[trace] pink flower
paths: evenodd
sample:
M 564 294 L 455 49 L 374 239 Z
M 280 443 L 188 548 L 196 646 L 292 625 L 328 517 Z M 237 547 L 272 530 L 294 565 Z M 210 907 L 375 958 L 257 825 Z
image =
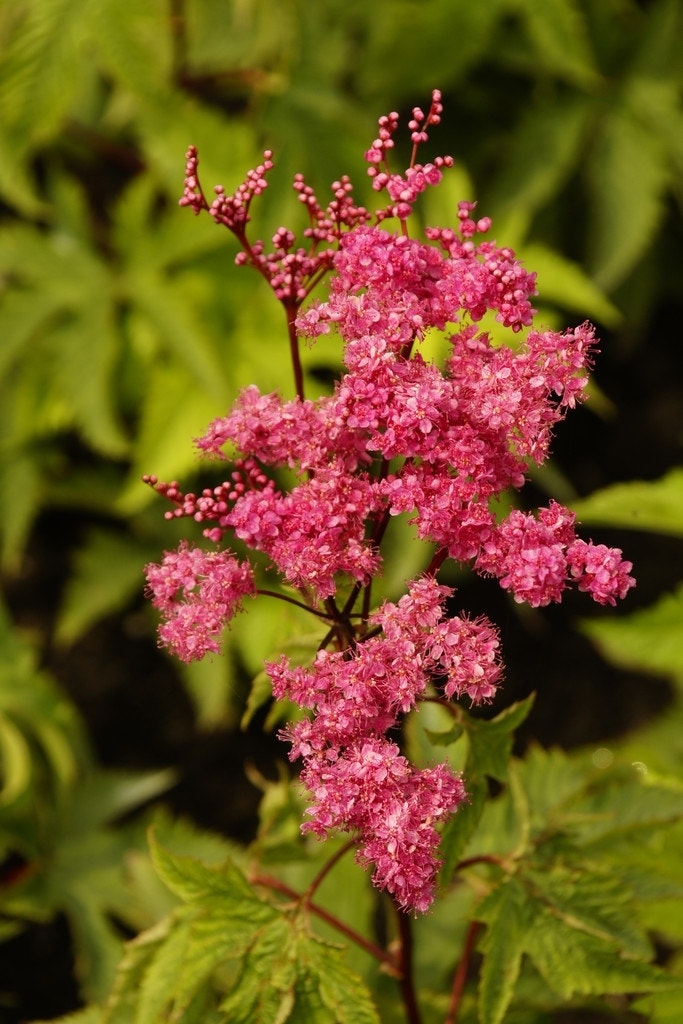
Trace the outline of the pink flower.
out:
M 183 542 L 176 551 L 166 552 L 161 564 L 149 564 L 145 570 L 152 603 L 163 612 L 164 620 L 159 629 L 160 644 L 168 647 L 182 660 L 187 662 L 200 659 L 208 652 L 218 652 L 220 648 L 216 639 L 236 612 L 243 598 L 254 593 L 255 589 L 251 568 L 227 551 L 207 552 Z
M 578 589 L 589 593 L 595 601 L 601 604 L 616 605 L 616 598 L 623 599 L 630 588 L 635 585 L 635 579 L 629 575 L 633 563 L 622 559 L 620 550 L 575 539 L 567 551 L 567 560 L 572 576 L 577 579 Z
M 613 604 L 635 584 L 619 551 L 576 539 L 573 514 L 555 501 L 536 515 L 514 510 L 498 522 L 494 510 L 503 492 L 523 486 L 528 467 L 547 459 L 554 427 L 583 398 L 596 343 L 590 323 L 562 332 L 534 328 L 536 278 L 507 247 L 480 237 L 492 227 L 471 202 L 459 203 L 455 228 L 427 228 L 423 238 L 411 237 L 407 222 L 416 200 L 453 162 L 447 155 L 419 164 L 418 150 L 442 116 L 441 94 L 435 89 L 427 114 L 415 106 L 408 126 L 413 147 L 408 168 L 398 174 L 389 164 L 399 117 L 394 111 L 383 117 L 366 157 L 374 191 L 386 193 L 387 205 L 372 214 L 354 202 L 348 177 L 332 183 L 332 200 L 324 207 L 300 174 L 293 186 L 309 217 L 301 245 L 287 227 L 277 227 L 269 245 L 247 239 L 251 202 L 265 190 L 273 156 L 269 151 L 231 196 L 218 186 L 210 203 L 200 188 L 196 150 L 188 150 L 182 205 L 208 213 L 235 235 L 242 247 L 236 263 L 253 266 L 266 280 L 286 312 L 297 397 L 292 400 L 248 386 L 196 443 L 202 454 L 231 463 L 226 481 L 195 494 L 148 476 L 147 481 L 174 505 L 167 517 L 192 517 L 217 544 L 230 535 L 265 558 L 264 571 L 298 594 L 294 600 L 324 621 L 329 632 L 310 666 L 292 665 L 284 656 L 266 665 L 276 699 L 290 699 L 307 713 L 281 732 L 312 796 L 304 830 L 321 837 L 336 829 L 356 836 L 360 863 L 373 865 L 373 883 L 391 894 L 401 908 L 424 912 L 432 902 L 438 866 L 438 825 L 466 799 L 463 780 L 445 764 L 417 770 L 387 736 L 424 700 L 490 702 L 503 679 L 499 634 L 489 620 L 450 613 L 453 592 L 433 575 L 447 556 L 496 578 L 514 597 L 535 607 L 558 601 L 572 582 L 601 604 Z M 219 635 L 246 595 L 256 593 L 251 567 L 226 550 L 209 553 L 186 544 L 146 570 L 150 595 L 163 616 L 159 639 L 186 661 L 218 649 Z M 405 594 L 371 611 L 370 584 L 382 569 L 382 543 L 393 517 L 407 514 L 420 541 L 427 542 L 426 573 L 408 583 Z M 342 371 L 331 394 L 304 399 L 306 382 L 294 333 L 311 338 L 339 336 Z M 477 325 L 489 314 L 517 337 L 514 345 L 494 343 Z M 428 361 L 423 341 L 436 330 L 450 347 L 442 364 Z M 304 299 L 330 270 L 328 295 L 302 310 Z M 401 222 L 396 231 L 386 229 L 392 216 Z

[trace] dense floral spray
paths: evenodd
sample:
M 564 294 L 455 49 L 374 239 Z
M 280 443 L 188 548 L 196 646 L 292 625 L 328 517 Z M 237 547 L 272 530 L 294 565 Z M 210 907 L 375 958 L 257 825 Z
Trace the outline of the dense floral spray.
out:
M 410 167 L 400 176 L 388 166 L 399 115 L 381 117 L 377 137 L 366 154 L 374 190 L 388 195 L 388 204 L 373 213 L 355 203 L 346 177 L 332 184 L 332 199 L 325 209 L 299 174 L 293 185 L 311 220 L 302 247 L 284 226 L 275 231 L 272 251 L 247 237 L 251 202 L 266 189 L 271 152 L 230 197 L 218 186 L 210 203 L 199 184 L 196 150 L 188 150 L 183 205 L 208 213 L 240 240 L 239 264 L 253 265 L 265 278 L 285 310 L 296 394 L 290 399 L 249 386 L 197 442 L 200 452 L 230 463 L 225 483 L 196 495 L 150 476 L 145 479 L 176 506 L 169 516 L 189 516 L 204 524 L 211 550 L 185 543 L 146 570 L 150 596 L 162 615 L 160 641 L 186 662 L 220 650 L 220 636 L 245 599 L 265 589 L 251 563 L 238 558 L 228 545 L 231 536 L 265 556 L 279 592 L 267 594 L 298 602 L 329 626 L 313 664 L 304 669 L 282 657 L 266 666 L 276 698 L 288 698 L 310 713 L 283 732 L 312 799 L 303 829 L 323 838 L 332 831 L 349 832 L 357 841 L 358 860 L 373 867 L 373 882 L 406 910 L 425 911 L 433 901 L 438 864 L 439 825 L 466 799 L 466 780 L 444 763 L 418 770 L 400 751 L 397 726 L 422 700 L 488 702 L 502 679 L 499 636 L 490 620 L 446 613 L 452 590 L 438 582 L 438 570 L 448 558 L 496 579 L 517 600 L 535 607 L 558 601 L 572 583 L 601 604 L 613 604 L 635 584 L 622 552 L 576 538 L 573 513 L 554 501 L 534 514 L 514 509 L 501 518 L 495 499 L 523 486 L 529 466 L 548 457 L 553 428 L 582 398 L 597 345 L 590 323 L 559 332 L 534 327 L 536 280 L 510 249 L 481 238 L 492 228 L 489 218 L 476 218 L 475 203 L 459 203 L 456 228 L 428 228 L 421 240 L 410 235 L 412 206 L 427 187 L 438 186 L 451 157 L 420 165 L 416 154 L 443 111 L 437 90 L 427 114 L 415 107 L 409 126 L 413 148 Z M 372 610 L 370 586 L 383 571 L 382 542 L 394 516 L 408 515 L 425 549 L 424 570 L 398 599 Z M 332 332 L 340 339 L 344 369 L 331 395 L 306 399 L 298 342 Z M 451 347 L 443 367 L 423 359 L 419 345 L 432 328 L 446 333 Z M 478 325 L 488 311 L 515 336 L 512 346 L 497 344 Z M 313 289 L 331 271 L 327 298 L 306 304 Z M 288 489 L 277 482 L 280 467 L 296 471 L 296 484 Z

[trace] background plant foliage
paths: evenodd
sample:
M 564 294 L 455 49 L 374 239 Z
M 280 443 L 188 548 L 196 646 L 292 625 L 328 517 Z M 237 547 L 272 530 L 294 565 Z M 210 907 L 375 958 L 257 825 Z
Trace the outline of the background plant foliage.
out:
M 484 4 L 452 0 L 280 0 L 275 18 L 270 0 L 150 0 L 137 6 L 114 0 L 27 0 L 0 4 L 0 558 L 10 612 L 3 620 L 0 659 L 0 839 L 7 869 L 0 911 L 5 935 L 29 921 L 66 913 L 79 954 L 81 994 L 104 1000 L 120 950 L 121 928 L 151 928 L 129 947 L 108 1010 L 89 1010 L 83 1021 L 130 1020 L 130 1002 L 140 990 L 139 1021 L 163 1020 L 171 1003 L 178 1020 L 237 1020 L 225 978 L 255 992 L 254 958 L 221 966 L 221 949 L 176 977 L 173 964 L 197 939 L 197 918 L 232 935 L 226 890 L 247 862 L 219 870 L 172 858 L 205 852 L 226 862 L 222 843 L 187 835 L 155 845 L 154 866 L 179 903 L 173 910 L 144 852 L 143 823 L 115 825 L 121 814 L 169 786 L 169 776 L 102 776 L 77 710 L 39 666 L 52 648 L 73 646 L 100 620 L 138 606 L 143 565 L 177 540 L 151 492 L 139 483 L 143 471 L 185 480 L 197 471 L 191 441 L 245 384 L 290 386 L 280 312 L 255 274 L 232 272 L 233 243 L 226 232 L 177 208 L 186 145 L 198 145 L 203 184 L 234 187 L 267 147 L 275 152 L 276 172 L 256 212 L 256 237 L 297 218 L 290 180 L 300 170 L 321 194 L 342 173 L 352 174 L 359 198 L 369 195 L 362 157 L 379 114 L 423 102 L 437 85 L 447 104 L 437 151 L 454 153 L 457 168 L 423 209 L 426 220 L 448 224 L 458 199 L 477 199 L 502 239 L 538 271 L 544 314 L 551 323 L 592 317 L 619 361 L 645 362 L 654 324 L 673 322 L 680 308 L 681 208 L 683 201 L 683 6 L 679 0 L 488 0 Z M 483 966 L 478 996 L 484 1020 L 542 1020 L 562 1002 L 593 1005 L 605 993 L 630 989 L 626 975 L 655 993 L 644 1008 L 654 1023 L 679 1020 L 683 999 L 652 974 L 650 936 L 667 949 L 675 973 L 683 936 L 671 909 L 683 883 L 680 825 L 681 711 L 683 592 L 674 573 L 624 618 L 593 618 L 581 627 L 611 661 L 675 681 L 669 713 L 623 741 L 609 756 L 650 766 L 657 778 L 596 769 L 586 758 L 533 752 L 508 770 L 509 745 L 487 761 L 472 724 L 456 758 L 467 758 L 482 799 L 488 777 L 503 789 L 487 810 L 474 799 L 470 834 L 445 837 L 450 872 L 471 847 L 518 853 L 515 870 L 473 881 L 481 903 Z M 623 473 L 591 497 L 556 464 L 537 484 L 571 499 L 585 524 L 667 537 L 678 553 L 683 529 L 680 435 Z M 279 977 L 261 1019 L 327 1020 L 345 1004 L 344 986 L 361 991 L 328 942 L 303 933 L 276 903 L 248 894 L 240 911 L 252 924 L 239 949 L 277 942 L 297 951 L 301 972 Z M 226 660 L 184 671 L 200 727 L 240 720 L 246 695 L 241 678 L 257 676 L 262 658 L 283 646 L 294 625 L 268 606 L 241 620 Z M 68 543 L 68 565 L 52 636 L 15 634 L 10 618 L 39 534 L 55 547 Z M 314 855 L 295 840 L 298 809 L 285 801 L 275 840 L 262 820 L 256 851 L 296 848 L 304 863 Z M 422 969 L 434 994 L 454 947 L 424 937 Z M 309 393 L 324 388 L 335 360 L 320 346 L 306 354 Z M 467 886 L 456 886 L 428 926 L 468 912 Z M 393 998 L 365 962 L 354 964 L 383 1013 Z M 592 416 L 610 417 L 610 381 L 598 369 Z M 575 868 L 590 854 L 600 868 L 585 890 Z M 615 831 L 589 824 L 597 800 Z M 591 972 L 582 959 L 588 945 L 573 945 L 575 931 L 591 937 Z M 364 996 L 351 1020 L 376 1020 Z M 553 796 L 538 791 L 549 771 L 560 787 Z M 616 868 L 633 923 L 614 892 Z M 334 992 L 317 984 L 333 970 L 340 980 Z M 214 890 L 190 888 L 213 871 Z M 256 688 L 247 719 L 265 698 Z M 154 645 L 152 617 L 141 627 Z M 542 923 L 548 944 L 534 942 Z

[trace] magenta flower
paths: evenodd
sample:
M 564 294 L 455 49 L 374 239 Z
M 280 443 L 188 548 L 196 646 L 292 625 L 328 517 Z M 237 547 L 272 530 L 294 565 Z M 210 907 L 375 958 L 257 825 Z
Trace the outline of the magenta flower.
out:
M 582 398 L 597 346 L 590 323 L 559 332 L 534 326 L 536 278 L 507 247 L 482 237 L 492 226 L 469 201 L 458 204 L 456 227 L 429 227 L 420 239 L 409 232 L 411 210 L 424 189 L 437 186 L 453 159 L 443 156 L 421 165 L 416 154 L 442 115 L 441 95 L 435 90 L 428 113 L 415 107 L 408 126 L 413 149 L 410 166 L 401 174 L 390 167 L 398 114 L 384 116 L 366 158 L 374 191 L 387 194 L 388 205 L 373 214 L 355 203 L 347 176 L 333 183 L 331 200 L 325 207 L 299 174 L 293 186 L 310 219 L 301 244 L 287 227 L 277 228 L 269 246 L 248 237 L 251 203 L 264 192 L 273 163 L 270 151 L 231 196 L 220 186 L 209 203 L 201 188 L 196 150 L 188 150 L 183 205 L 208 214 L 233 233 L 242 248 L 236 262 L 253 266 L 266 280 L 285 312 L 294 379 L 293 399 L 247 387 L 196 443 L 201 453 L 230 464 L 224 483 L 196 494 L 146 478 L 174 507 L 167 516 L 193 518 L 217 549 L 210 552 L 185 544 L 147 569 L 148 591 L 163 617 L 159 640 L 186 662 L 218 650 L 220 635 L 246 595 L 263 592 L 304 606 L 328 630 L 311 666 L 292 665 L 283 656 L 266 665 L 275 697 L 292 699 L 306 714 L 282 732 L 312 798 L 303 830 L 322 837 L 338 829 L 357 838 L 359 861 L 373 865 L 373 883 L 389 892 L 401 908 L 425 911 L 433 900 L 438 863 L 438 825 L 466 799 L 464 781 L 445 764 L 417 770 L 396 745 L 403 718 L 428 699 L 452 708 L 451 701 L 490 702 L 503 675 L 498 630 L 486 619 L 454 614 L 446 607 L 453 595 L 435 576 L 448 557 L 498 581 L 516 599 L 535 607 L 558 601 L 572 584 L 601 604 L 613 604 L 635 584 L 622 552 L 576 538 L 574 515 L 554 500 L 536 515 L 514 509 L 502 518 L 494 513 L 497 498 L 523 486 L 529 467 L 548 458 L 553 429 Z M 383 539 L 398 515 L 407 515 L 425 549 L 424 570 L 398 599 L 372 609 L 370 585 L 383 569 Z M 329 395 L 306 399 L 298 340 L 325 336 L 340 342 L 342 372 Z M 442 332 L 450 347 L 442 366 L 426 360 L 420 344 L 434 330 Z M 511 346 L 495 342 L 477 325 L 489 313 L 516 338 Z M 258 588 L 253 567 L 229 551 L 231 538 L 258 555 Z M 305 305 L 313 288 L 331 271 L 327 295 Z
M 240 562 L 228 552 L 206 552 L 183 542 L 177 551 L 166 553 L 161 564 L 149 564 L 145 570 L 152 603 L 163 612 L 164 620 L 159 630 L 160 642 L 171 649 L 180 659 L 187 662 L 201 658 L 208 652 L 218 652 L 219 645 L 216 639 L 239 608 L 242 598 L 255 592 L 252 570 L 249 565 Z

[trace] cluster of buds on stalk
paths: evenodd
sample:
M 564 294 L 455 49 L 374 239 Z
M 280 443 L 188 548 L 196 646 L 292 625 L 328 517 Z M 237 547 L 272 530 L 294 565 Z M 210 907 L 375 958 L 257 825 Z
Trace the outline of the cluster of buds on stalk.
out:
M 373 882 L 406 910 L 425 911 L 432 903 L 438 866 L 439 825 L 466 799 L 466 782 L 445 763 L 419 769 L 408 761 L 394 738 L 403 718 L 427 698 L 446 704 L 463 697 L 474 704 L 491 701 L 502 677 L 499 635 L 489 619 L 449 614 L 452 591 L 437 581 L 440 568 L 449 558 L 497 581 L 515 600 L 536 607 L 559 601 L 572 584 L 602 604 L 613 604 L 635 584 L 620 551 L 577 538 L 573 513 L 554 501 L 534 514 L 514 509 L 501 517 L 497 498 L 522 487 L 530 466 L 547 460 L 553 428 L 583 397 L 596 346 L 594 328 L 588 323 L 560 332 L 534 327 L 536 281 L 510 250 L 484 238 L 492 224 L 468 202 L 459 203 L 456 228 L 428 228 L 420 239 L 409 232 L 412 206 L 426 188 L 438 185 L 451 157 L 420 165 L 416 155 L 443 111 L 437 90 L 427 114 L 416 107 L 409 125 L 414 153 L 405 174 L 392 173 L 388 161 L 399 119 L 394 112 L 380 119 L 378 136 L 366 154 L 374 190 L 387 193 L 388 204 L 372 214 L 354 202 L 348 177 L 332 184 L 332 201 L 324 208 L 300 175 L 293 185 L 310 218 L 302 247 L 285 227 L 275 231 L 272 250 L 247 238 L 250 204 L 265 189 L 273 161 L 270 151 L 231 197 L 218 187 L 209 203 L 198 180 L 196 151 L 189 150 L 182 204 L 207 213 L 235 234 L 241 247 L 238 263 L 251 265 L 265 278 L 285 310 L 294 375 L 294 397 L 247 388 L 197 442 L 201 454 L 228 462 L 225 482 L 196 495 L 148 476 L 146 480 L 173 504 L 168 517 L 188 516 L 201 523 L 210 549 L 185 543 L 146 570 L 149 594 L 161 614 L 160 641 L 186 662 L 219 650 L 222 631 L 247 597 L 263 592 L 300 603 L 327 626 L 314 663 L 305 669 L 282 658 L 266 665 L 276 698 L 288 697 L 309 713 L 284 732 L 312 800 L 304 830 L 321 837 L 340 830 L 357 839 L 358 860 L 373 867 Z M 370 583 L 384 571 L 382 542 L 396 516 L 408 516 L 424 549 L 424 569 L 397 600 L 372 608 Z M 340 340 L 344 370 L 330 395 L 306 399 L 298 343 L 330 334 Z M 422 357 L 420 344 L 432 329 L 448 337 L 448 354 L 441 366 Z M 488 312 L 515 336 L 514 345 L 495 344 L 479 324 Z M 231 537 L 268 560 L 266 587 L 249 560 L 241 559 L 230 546 Z M 277 482 L 281 467 L 294 471 L 296 483 L 287 489 Z M 312 291 L 329 274 L 326 298 L 309 301 Z

